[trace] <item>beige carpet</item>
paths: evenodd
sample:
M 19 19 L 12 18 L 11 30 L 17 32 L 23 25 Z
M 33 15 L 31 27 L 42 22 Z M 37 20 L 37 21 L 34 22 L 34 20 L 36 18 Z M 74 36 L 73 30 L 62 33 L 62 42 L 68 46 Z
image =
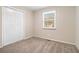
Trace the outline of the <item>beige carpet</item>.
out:
M 78 52 L 77 48 L 73 45 L 63 43 L 52 41 L 44 40 L 46 39 L 36 38 L 33 37 L 31 38 L 17 42 L 6 46 L 2 48 L 0 48 L 0 52 L 5 53 L 77 53 Z

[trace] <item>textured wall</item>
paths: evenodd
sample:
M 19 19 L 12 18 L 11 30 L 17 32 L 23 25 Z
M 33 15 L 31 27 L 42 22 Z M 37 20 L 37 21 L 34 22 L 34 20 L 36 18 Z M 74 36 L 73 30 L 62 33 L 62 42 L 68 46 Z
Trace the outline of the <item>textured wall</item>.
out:
M 66 7 L 49 7 L 39 10 L 35 12 L 35 36 L 38 37 L 49 39 L 57 41 L 65 42 L 68 43 L 75 44 L 75 22 L 74 24 L 75 20 L 75 7 L 71 7 L 70 6 Z M 42 20 L 43 22 L 42 17 L 42 12 L 49 11 L 53 11 L 51 10 L 56 10 L 56 21 L 57 19 L 56 27 L 57 25 L 56 30 L 50 30 L 44 29 L 42 28 L 43 24 Z
M 2 44 L 2 8 L 0 6 L 0 48 Z
M 76 20 L 76 37 L 77 41 L 76 39 L 76 45 L 78 48 L 79 50 L 79 7 L 76 7 L 76 17 L 77 15 Z

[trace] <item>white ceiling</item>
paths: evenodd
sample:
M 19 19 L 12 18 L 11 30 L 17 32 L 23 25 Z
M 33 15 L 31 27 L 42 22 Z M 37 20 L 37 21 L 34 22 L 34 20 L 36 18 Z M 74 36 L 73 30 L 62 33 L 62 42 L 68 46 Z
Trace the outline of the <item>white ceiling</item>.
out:
M 37 10 L 47 7 L 48 6 L 26 6 L 26 8 L 27 8 L 34 11 Z
M 26 10 L 26 9 L 34 11 L 44 8 L 49 7 L 47 6 L 12 6 L 12 7 L 20 9 Z

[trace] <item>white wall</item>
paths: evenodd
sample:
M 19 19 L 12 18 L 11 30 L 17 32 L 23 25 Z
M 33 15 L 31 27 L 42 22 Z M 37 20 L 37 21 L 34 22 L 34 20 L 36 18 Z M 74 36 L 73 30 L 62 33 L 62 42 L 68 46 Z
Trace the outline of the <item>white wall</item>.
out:
M 5 7 L 3 7 L 3 19 L 4 21 L 3 21 L 3 29 L 4 29 L 3 34 L 5 35 L 3 36 L 3 45 L 5 46 L 6 45 L 13 43 L 20 40 L 26 39 L 32 37 L 32 33 L 33 31 L 32 31 L 32 28 L 33 26 L 32 26 L 32 11 L 29 10 L 22 10 L 18 8 L 14 8 L 14 7 L 7 7 L 8 9 L 10 8 L 10 9 L 13 9 L 14 11 L 10 13 L 5 9 Z M 23 27 L 21 27 L 22 21 L 21 21 L 21 17 L 20 17 L 21 13 L 23 14 L 23 17 L 24 19 L 22 19 L 23 20 Z M 20 32 L 20 31 L 23 31 L 23 33 Z M 8 15 L 10 15 L 10 17 Z M 11 23 L 10 25 L 9 23 Z M 18 14 L 18 13 L 20 13 Z M 16 15 L 18 15 L 16 16 Z M 12 24 L 14 24 L 12 25 Z M 4 26 L 4 25 L 6 25 Z M 8 18 L 7 18 L 8 17 Z M 6 23 L 5 22 L 6 22 Z M 19 23 L 18 23 L 19 22 Z M 18 26 L 19 25 L 19 26 Z M 20 29 L 21 29 L 21 30 Z M 23 34 L 23 35 L 22 35 Z M 22 36 L 21 35 L 22 35 Z
M 28 37 L 32 37 L 33 35 L 33 12 L 28 10 L 26 10 L 25 14 L 24 27 L 25 39 Z
M 79 7 L 76 7 L 76 17 L 77 15 L 76 20 L 76 45 L 79 50 Z
M 62 42 L 73 44 L 75 44 L 75 22 L 74 24 L 75 20 L 75 7 L 50 7 L 46 8 L 39 10 L 35 12 L 35 36 L 37 37 L 46 38 L 44 39 L 49 39 Z M 57 26 L 56 30 L 47 30 L 42 28 L 43 23 L 42 22 L 42 12 L 49 11 L 53 11 L 51 10 L 56 10 L 57 15 L 56 13 L 57 16 L 56 19 L 57 17 L 57 22 L 56 26 Z
M 0 6 L 0 48 L 2 45 L 2 8 Z

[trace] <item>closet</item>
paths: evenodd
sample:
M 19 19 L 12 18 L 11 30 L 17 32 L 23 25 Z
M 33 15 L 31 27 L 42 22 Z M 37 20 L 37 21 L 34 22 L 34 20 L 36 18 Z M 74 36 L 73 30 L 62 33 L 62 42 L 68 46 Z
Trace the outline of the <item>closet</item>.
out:
M 2 33 L 3 35 L 3 39 L 2 40 L 3 46 L 7 45 L 11 43 L 13 43 L 22 39 L 23 39 L 23 22 L 24 16 L 23 18 L 24 13 L 18 10 L 8 7 L 3 7 L 2 10 L 2 25 L 3 29 L 2 27 L 3 31 Z

